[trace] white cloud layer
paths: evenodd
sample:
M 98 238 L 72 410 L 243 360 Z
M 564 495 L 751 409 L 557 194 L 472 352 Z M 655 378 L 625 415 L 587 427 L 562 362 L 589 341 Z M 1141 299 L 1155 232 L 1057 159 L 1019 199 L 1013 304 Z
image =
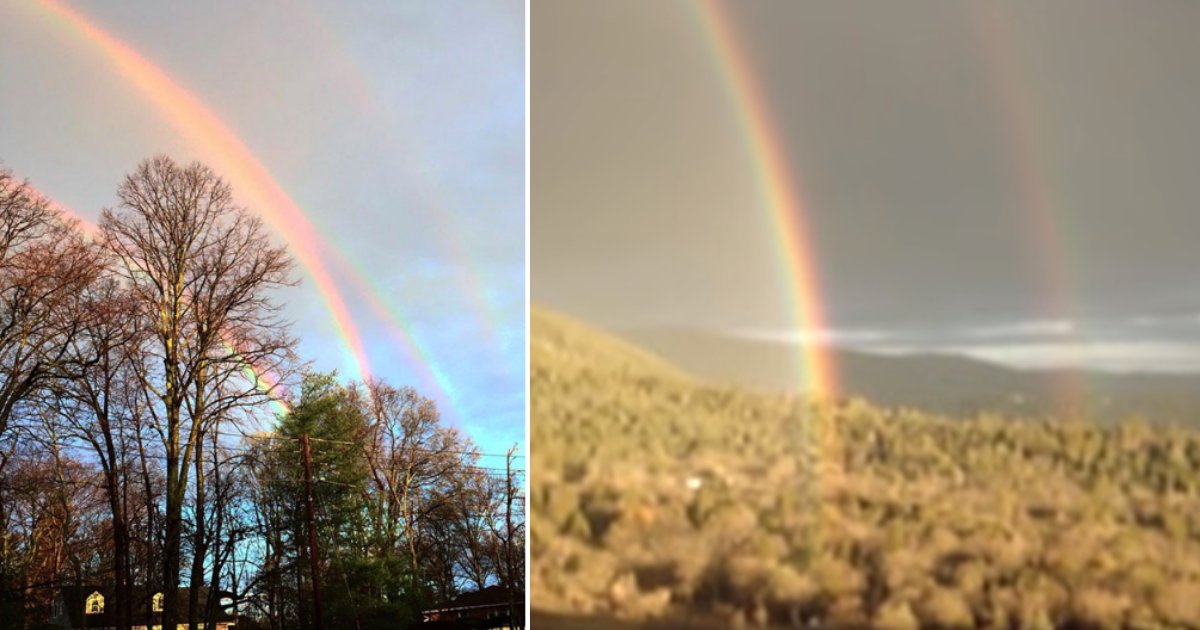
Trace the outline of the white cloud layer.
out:
M 1013 343 L 999 344 L 967 344 L 938 347 L 937 352 L 960 355 L 1021 369 L 1079 368 L 1112 372 L 1189 373 L 1200 372 L 1200 343 L 1161 341 L 1085 341 L 1073 340 L 1060 342 Z M 927 352 L 928 348 L 909 346 L 890 346 L 871 350 L 887 354 L 900 355 Z
M 741 329 L 734 329 L 730 334 L 743 339 L 800 345 L 813 343 L 851 346 L 884 342 L 896 338 L 892 332 L 876 329 L 839 329 L 805 330 Z
M 1074 320 L 1066 319 L 1054 319 L 1052 320 L 1035 320 L 989 325 L 969 328 L 964 331 L 965 336 L 980 339 L 992 339 L 996 338 L 1066 336 L 1078 332 L 1078 325 Z

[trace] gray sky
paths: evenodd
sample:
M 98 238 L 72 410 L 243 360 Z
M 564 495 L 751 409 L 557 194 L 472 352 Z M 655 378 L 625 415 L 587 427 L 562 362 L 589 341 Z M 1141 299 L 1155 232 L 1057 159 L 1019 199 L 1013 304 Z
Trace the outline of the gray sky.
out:
M 1075 362 L 1110 368 L 1200 369 L 1200 178 L 1193 172 L 1200 161 L 1200 3 L 1096 0 L 990 3 L 918 0 L 901 3 L 851 0 L 840 2 L 769 1 L 731 4 L 727 11 L 768 98 L 793 172 L 802 183 L 832 337 L 864 347 L 950 349 L 1027 366 Z M 532 290 L 534 300 L 613 327 L 678 323 L 782 339 L 812 336 L 790 328 L 777 247 L 732 105 L 695 11 L 687 2 L 534 2 L 532 12 Z
M 524 9 L 519 0 L 421 2 L 288 0 L 136 3 L 89 0 L 63 0 L 66 6 L 167 74 L 222 121 L 298 205 L 319 233 L 319 253 L 340 289 L 362 338 L 374 374 L 396 385 L 411 385 L 438 401 L 443 414 L 494 453 L 524 439 L 524 136 Z M 228 178 L 231 165 L 192 137 L 84 31 L 37 1 L 0 0 L 0 164 L 93 222 L 104 207 L 113 205 L 118 182 L 143 159 L 161 151 L 179 160 L 200 159 Z M 299 268 L 302 287 L 280 295 L 302 341 L 299 353 L 318 369 L 353 374 L 355 365 L 312 278 Z M 420 348 L 419 356 L 406 349 L 348 276 L 361 273 L 394 324 Z M 335 263 L 337 251 L 357 272 Z

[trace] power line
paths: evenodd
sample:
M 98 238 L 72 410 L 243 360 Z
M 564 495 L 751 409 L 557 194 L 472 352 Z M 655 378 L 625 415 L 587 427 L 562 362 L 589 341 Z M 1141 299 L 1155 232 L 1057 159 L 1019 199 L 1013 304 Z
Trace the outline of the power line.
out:
M 472 455 L 483 457 L 508 457 L 509 453 L 489 453 L 477 451 L 449 449 L 432 449 L 410 446 L 405 449 L 409 450 L 439 454 L 449 454 Z M 291 440 L 299 440 L 299 438 L 273 435 L 260 435 L 241 433 L 229 433 L 217 432 L 221 435 L 254 439 L 286 441 Z M 310 441 L 353 446 L 360 446 L 360 443 L 348 441 L 313 437 L 309 436 Z M 524 455 L 514 455 L 513 459 L 525 459 Z
M 506 454 L 483 454 L 472 451 L 455 450 L 449 449 L 444 450 L 426 449 L 409 446 L 407 450 L 413 450 L 435 454 L 462 454 L 488 456 L 506 456 Z M 359 447 L 366 451 L 366 445 L 349 441 L 310 437 L 308 441 Z M 481 470 L 502 472 L 509 469 L 501 467 L 482 466 L 473 464 L 466 464 L 460 462 L 457 467 Z M 281 441 L 291 441 L 301 439 L 292 437 L 276 436 L 243 435 L 247 438 Z M 511 470 L 518 473 L 524 473 L 524 468 L 512 468 Z M 525 458 L 522 456 L 514 456 L 514 458 Z M 221 435 L 232 435 L 234 434 L 221 433 Z M 286 451 L 290 453 L 299 451 Z
M 97 452 L 94 448 L 85 444 L 59 443 L 42 444 L 48 447 L 53 446 L 62 451 L 73 451 L 78 454 L 93 455 Z M 459 462 L 455 465 L 450 467 L 447 472 L 456 468 L 480 471 L 487 473 L 502 473 L 509 472 L 507 468 L 483 466 Z M 165 455 L 156 453 L 134 454 L 130 459 L 142 458 L 156 462 L 167 463 L 168 459 Z M 103 485 L 101 481 L 66 480 L 62 483 L 77 485 L 94 485 L 98 487 Z M 258 453 L 251 449 L 229 449 L 229 447 L 221 447 L 238 452 L 242 456 Z M 272 453 L 277 453 L 298 455 L 302 452 L 297 449 L 288 449 L 286 450 L 276 450 Z M 511 468 L 512 473 L 525 474 L 525 468 Z M 228 459 L 222 463 L 229 463 Z M 177 462 L 183 461 L 181 457 Z
M 434 449 L 411 446 L 406 446 L 402 450 L 433 454 L 465 455 L 479 457 L 502 458 L 510 457 L 508 453 L 492 453 L 468 450 L 454 449 Z M 235 433 L 220 431 L 211 431 L 210 434 L 215 434 L 219 436 L 272 441 L 299 441 L 299 438 L 270 435 L 259 435 L 244 433 Z M 32 440 L 39 445 L 48 447 L 53 445 L 63 449 L 85 449 L 92 453 L 96 452 L 95 447 L 82 441 L 77 443 L 63 442 L 49 442 L 36 439 Z M 349 441 L 310 437 L 312 442 L 361 447 L 365 448 L 365 444 Z M 242 454 L 252 454 L 260 452 L 251 447 L 245 447 L 226 444 L 218 444 L 221 450 L 234 452 Z M 146 458 L 165 460 L 165 455 L 155 454 L 146 454 Z M 499 467 L 474 466 L 482 469 L 505 470 Z M 300 453 L 300 448 L 281 451 L 277 450 L 274 452 L 289 452 Z M 512 459 L 525 459 L 524 455 L 513 454 Z

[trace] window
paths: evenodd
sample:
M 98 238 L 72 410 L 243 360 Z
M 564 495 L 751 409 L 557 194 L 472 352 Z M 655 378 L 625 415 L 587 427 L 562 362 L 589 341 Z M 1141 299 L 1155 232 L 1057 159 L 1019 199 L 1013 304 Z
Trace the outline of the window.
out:
M 86 599 L 85 610 L 85 614 L 91 615 L 103 613 L 104 605 L 104 597 L 98 592 L 94 592 Z
M 163 612 L 163 593 L 159 592 L 152 596 L 152 612 Z

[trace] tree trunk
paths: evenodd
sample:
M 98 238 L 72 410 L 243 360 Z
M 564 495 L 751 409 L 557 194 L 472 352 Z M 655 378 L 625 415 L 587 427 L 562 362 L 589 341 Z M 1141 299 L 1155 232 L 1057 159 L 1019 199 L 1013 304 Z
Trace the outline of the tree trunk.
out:
M 129 630 L 131 615 L 128 588 L 129 537 L 127 524 L 120 500 L 119 480 L 115 471 L 110 468 L 107 478 L 107 490 L 112 520 L 114 551 L 114 611 L 118 630 Z
M 166 527 L 163 554 L 163 580 L 162 589 L 164 593 L 163 620 L 163 628 L 175 628 L 179 619 L 179 604 L 177 596 L 180 571 L 180 552 L 182 532 L 182 506 L 186 484 L 179 481 L 178 455 L 174 448 L 168 448 L 167 467 L 165 522 Z M 170 430 L 169 442 L 177 446 L 177 421 Z
M 127 626 L 132 627 L 135 607 L 133 596 L 133 581 L 132 577 L 133 567 L 132 537 L 129 530 L 129 523 L 128 494 L 129 480 L 128 469 L 123 461 L 121 468 L 125 471 L 124 483 L 121 484 L 121 494 L 119 503 L 122 514 L 123 535 L 126 561 L 122 578 L 123 584 L 122 593 L 127 604 L 124 622 Z M 123 452 L 127 447 L 123 444 L 122 448 Z
M 113 533 L 114 577 L 113 581 L 114 609 L 117 630 L 130 630 L 132 615 L 128 581 L 129 573 L 130 545 L 128 525 L 122 503 L 122 482 L 120 469 L 118 463 L 117 448 L 113 438 L 113 428 L 110 422 L 107 394 L 102 400 L 96 396 L 92 396 L 92 406 L 98 420 L 103 446 L 101 461 L 106 483 L 105 488 L 109 504 Z M 105 385 L 110 386 L 111 382 L 106 378 Z M 101 446 L 93 441 L 99 451 Z
M 207 553 L 206 521 L 205 516 L 205 481 L 202 467 L 203 439 L 197 439 L 195 449 L 195 479 L 196 489 L 194 511 L 194 526 L 192 563 L 189 581 L 189 588 L 187 618 L 189 628 L 197 628 L 200 613 L 199 606 L 199 595 L 204 583 L 204 560 Z
M 217 447 L 217 431 L 213 432 L 213 485 L 215 520 L 213 532 L 210 538 L 213 551 L 212 560 L 211 576 L 205 610 L 204 624 L 206 628 L 214 627 L 214 621 L 219 600 L 220 576 L 223 564 L 224 552 L 221 542 L 222 531 L 224 526 L 224 516 L 220 468 Z
M 156 504 L 151 476 L 149 471 L 147 455 L 139 426 L 136 435 L 141 473 L 144 486 L 144 499 L 146 511 L 146 525 L 145 539 L 146 543 L 143 572 L 145 582 L 144 587 L 144 596 L 148 602 L 158 592 L 166 592 L 156 583 L 155 572 L 159 559 L 158 528 L 155 518 L 155 512 Z M 151 610 L 151 617 L 155 616 Z
M 0 589 L 6 592 L 10 589 L 9 578 L 7 571 L 7 567 L 9 563 L 9 543 L 10 535 L 6 527 L 0 534 Z M 0 458 L 0 523 L 6 523 L 7 519 L 5 509 L 3 475 L 3 470 L 6 460 Z
M 515 596 L 515 585 L 514 573 L 513 546 L 512 506 L 513 500 L 512 459 L 513 451 L 511 448 L 506 461 L 506 525 L 507 535 L 505 543 L 506 550 L 507 578 L 509 594 L 509 625 L 513 628 L 517 627 Z
M 297 518 L 295 521 L 296 525 L 294 536 L 295 543 L 297 547 L 297 561 L 294 567 L 296 582 L 296 610 L 298 626 L 301 630 L 307 630 L 310 626 L 310 620 L 305 610 L 304 604 L 309 598 L 304 595 L 305 591 L 303 576 L 304 572 L 302 568 L 309 558 L 303 541 L 303 534 L 301 521 Z

